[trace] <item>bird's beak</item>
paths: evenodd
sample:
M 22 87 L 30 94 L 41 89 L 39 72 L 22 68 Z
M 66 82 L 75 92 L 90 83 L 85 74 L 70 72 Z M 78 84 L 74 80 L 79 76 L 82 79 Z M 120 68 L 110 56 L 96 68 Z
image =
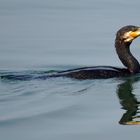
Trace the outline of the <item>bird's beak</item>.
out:
M 129 35 L 134 38 L 138 37 L 139 35 L 140 37 L 140 28 L 137 29 L 139 30 L 132 32 L 131 31 Z

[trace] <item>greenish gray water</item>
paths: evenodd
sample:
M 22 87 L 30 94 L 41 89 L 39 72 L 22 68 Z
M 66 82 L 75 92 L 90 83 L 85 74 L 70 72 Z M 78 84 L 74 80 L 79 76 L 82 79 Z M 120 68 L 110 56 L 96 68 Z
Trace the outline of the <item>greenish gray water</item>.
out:
M 122 1 L 118 0 L 114 1 L 110 0 L 48 0 L 23 0 L 0 0 L 0 7 L 0 76 L 11 74 L 24 76 L 25 75 L 31 76 L 46 75 L 58 70 L 63 70 L 85 66 L 107 65 L 123 67 L 118 58 L 115 52 L 114 45 L 115 32 L 122 26 L 130 24 L 140 26 L 139 13 L 139 9 L 140 1 Z M 139 74 L 135 76 L 126 78 L 116 78 L 104 80 L 85 80 L 81 81 L 67 78 L 52 78 L 44 80 L 39 79 L 33 80 L 16 80 L 0 79 L 0 137 L 4 140 L 18 139 L 43 140 L 54 140 L 58 139 L 65 140 L 75 140 L 108 139 L 112 140 L 125 139 L 139 139 L 139 125 L 124 125 L 133 122 L 140 121 L 139 117 L 140 83 L 139 78 Z M 131 49 L 140 61 L 140 46 L 140 40 L 138 37 L 132 44 Z

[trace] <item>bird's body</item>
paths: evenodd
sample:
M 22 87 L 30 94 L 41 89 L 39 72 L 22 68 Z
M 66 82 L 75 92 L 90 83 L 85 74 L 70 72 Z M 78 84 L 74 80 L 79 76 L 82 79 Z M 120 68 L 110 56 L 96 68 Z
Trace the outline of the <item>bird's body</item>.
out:
M 109 66 L 101 66 L 87 67 L 75 69 L 63 71 L 56 74 L 49 76 L 52 77 L 57 77 L 61 76 L 73 78 L 78 79 L 102 79 L 116 77 L 128 76 L 134 74 L 139 73 L 140 71 L 140 65 L 136 58 L 131 54 L 130 50 L 130 46 L 132 42 L 136 37 L 140 36 L 140 28 L 136 26 L 129 25 L 122 28 L 117 32 L 116 36 L 115 45 L 116 51 L 117 53 L 119 58 L 126 68 L 120 68 Z
M 125 26 L 123 27 L 117 32 L 115 42 L 115 46 L 117 54 L 122 63 L 124 64 L 125 68 L 120 68 L 109 66 L 100 66 L 88 67 L 80 68 L 69 70 L 58 72 L 54 74 L 45 76 L 44 75 L 37 77 L 34 78 L 37 79 L 35 78 L 45 79 L 51 77 L 68 77 L 78 79 L 103 79 L 117 77 L 122 77 L 132 75 L 140 72 L 140 65 L 136 58 L 131 54 L 130 50 L 130 46 L 132 42 L 136 37 L 140 36 L 140 27 L 129 25 L 130 26 Z M 8 74 L 7 79 L 31 79 L 31 76 L 25 75 L 27 76 L 17 76 L 9 75 Z M 1 78 L 5 78 L 5 76 L 1 76 Z
M 78 79 L 105 79 L 109 78 L 118 77 L 127 76 L 131 74 L 128 69 L 124 68 L 120 68 L 109 66 L 95 66 L 93 67 L 86 67 L 74 69 L 63 71 L 57 73 L 53 75 L 48 76 L 51 77 L 68 77 Z

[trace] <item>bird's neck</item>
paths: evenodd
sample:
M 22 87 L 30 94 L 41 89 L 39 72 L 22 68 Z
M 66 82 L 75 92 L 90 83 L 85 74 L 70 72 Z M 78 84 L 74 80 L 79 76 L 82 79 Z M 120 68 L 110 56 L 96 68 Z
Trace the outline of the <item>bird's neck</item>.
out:
M 118 55 L 118 56 L 123 64 L 127 67 L 131 74 L 132 73 L 136 73 L 140 72 L 140 65 L 136 58 L 131 54 L 130 50 L 130 46 L 131 42 L 127 42 L 127 43 L 123 41 L 118 40 L 116 39 L 115 43 L 116 51 Z

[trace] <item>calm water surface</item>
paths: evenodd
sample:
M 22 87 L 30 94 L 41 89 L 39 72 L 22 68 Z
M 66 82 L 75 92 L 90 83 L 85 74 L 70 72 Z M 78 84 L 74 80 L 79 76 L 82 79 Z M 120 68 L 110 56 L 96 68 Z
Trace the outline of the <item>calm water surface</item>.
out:
M 122 26 L 131 24 L 140 26 L 140 20 L 139 16 L 140 10 L 140 0 L 134 2 L 129 0 L 120 1 L 122 0 L 69 0 L 0 0 L 0 76 L 14 75 L 23 77 L 28 76 L 32 77 L 37 76 L 47 75 L 59 70 L 63 70 L 85 66 L 104 65 L 109 65 L 123 67 L 118 59 L 114 49 L 114 40 L 116 31 Z M 116 78 L 104 80 L 85 80 L 81 81 L 67 78 L 52 78 L 44 80 L 38 79 L 35 80 L 31 79 L 12 80 L 5 78 L 0 80 L 0 136 L 2 140 L 29 140 L 78 140 L 97 140 L 106 139 L 111 140 L 126 139 L 128 140 L 140 138 L 140 125 L 129 125 L 133 123 L 137 124 L 140 121 L 139 116 L 140 86 L 140 74 L 135 76 L 124 78 Z M 131 49 L 140 61 L 140 40 L 138 37 L 132 44 Z

